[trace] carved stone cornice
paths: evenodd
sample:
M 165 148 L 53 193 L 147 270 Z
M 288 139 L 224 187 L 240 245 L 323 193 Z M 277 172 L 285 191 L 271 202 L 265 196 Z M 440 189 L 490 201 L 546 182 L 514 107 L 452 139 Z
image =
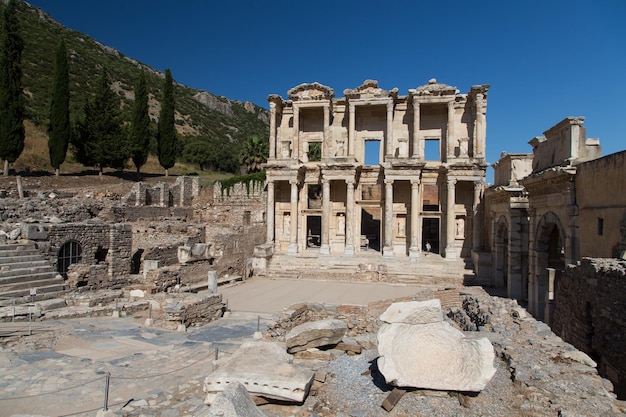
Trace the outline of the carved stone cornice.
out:
M 293 101 L 301 101 L 324 100 L 332 100 L 335 94 L 333 89 L 317 82 L 311 83 L 304 83 L 290 89 L 287 94 L 289 99 Z
M 559 167 L 555 167 L 544 170 L 538 173 L 529 175 L 520 181 L 527 191 L 530 196 L 535 196 L 551 194 L 558 194 L 569 193 L 574 185 L 574 180 L 576 172 L 576 168 L 570 167 L 565 168 Z

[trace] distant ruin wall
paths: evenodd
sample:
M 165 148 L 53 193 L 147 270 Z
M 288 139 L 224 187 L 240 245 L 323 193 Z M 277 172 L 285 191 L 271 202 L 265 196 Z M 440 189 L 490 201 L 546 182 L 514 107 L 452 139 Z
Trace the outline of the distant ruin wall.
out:
M 554 321 L 552 327 L 554 332 L 565 340 L 594 358 L 598 363 L 599 373 L 614 384 L 614 392 L 622 399 L 626 399 L 626 260 L 583 258 L 578 265 L 569 265 L 556 285 Z
M 204 221 L 220 223 L 227 223 L 233 226 L 247 226 L 263 224 L 265 221 L 265 208 L 266 200 L 265 183 L 261 182 L 251 182 L 247 185 L 242 183 L 238 183 L 229 188 L 222 190 L 220 182 L 216 182 L 213 186 L 213 197 L 211 203 L 205 212 Z

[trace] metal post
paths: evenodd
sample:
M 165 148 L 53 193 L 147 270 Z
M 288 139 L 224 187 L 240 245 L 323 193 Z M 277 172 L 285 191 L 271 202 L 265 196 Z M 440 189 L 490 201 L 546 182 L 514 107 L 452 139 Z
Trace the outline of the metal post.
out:
M 260 314 L 257 318 L 257 332 L 260 332 Z
M 108 400 L 109 394 L 110 376 L 111 376 L 110 372 L 108 372 L 106 373 L 105 382 L 105 390 L 104 403 L 104 407 L 103 409 L 105 412 L 108 411 Z
M 149 303 L 149 319 L 152 319 L 152 303 Z
M 32 327 L 31 329 L 32 321 L 32 313 L 29 305 L 28 310 L 29 308 L 29 336 L 33 335 L 32 334 Z
M 216 347 L 215 354 L 215 360 L 218 360 L 219 353 L 219 349 L 220 348 Z

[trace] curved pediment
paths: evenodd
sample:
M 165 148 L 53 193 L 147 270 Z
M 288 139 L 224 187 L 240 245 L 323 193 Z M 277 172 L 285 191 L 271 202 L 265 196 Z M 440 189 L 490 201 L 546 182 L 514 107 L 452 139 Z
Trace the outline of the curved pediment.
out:
M 288 91 L 288 98 L 294 101 L 315 100 L 328 100 L 334 98 L 334 90 L 327 86 L 321 84 L 317 82 L 311 83 L 304 83 L 297 86 L 293 88 Z
M 429 80 L 428 84 L 423 85 L 416 88 L 415 94 L 419 96 L 438 96 L 455 95 L 459 93 L 459 91 L 456 87 L 441 83 L 438 83 L 436 79 L 433 78 Z
M 377 80 L 365 80 L 362 85 L 354 89 L 348 89 L 344 90 L 344 94 L 346 98 L 371 98 L 388 97 L 392 94 L 397 94 L 397 89 L 395 88 L 390 91 L 379 88 Z

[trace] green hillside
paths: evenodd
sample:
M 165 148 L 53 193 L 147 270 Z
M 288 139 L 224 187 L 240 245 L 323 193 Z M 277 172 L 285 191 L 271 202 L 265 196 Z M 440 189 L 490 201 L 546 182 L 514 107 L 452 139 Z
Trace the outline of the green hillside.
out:
M 83 34 L 65 27 L 54 20 L 43 11 L 21 1 L 18 5 L 18 15 L 25 47 L 22 58 L 23 86 L 27 98 L 26 117 L 36 125 L 47 125 L 51 95 L 55 51 L 60 39 L 64 38 L 67 46 L 70 72 L 70 104 L 71 118 L 74 123 L 82 117 L 82 109 L 93 93 L 95 81 L 103 66 L 107 68 L 114 87 L 120 98 L 125 120 L 130 120 L 130 105 L 133 99 L 132 89 L 139 72 L 142 68 L 146 70 L 148 88 L 150 99 L 151 118 L 156 122 L 160 107 L 159 103 L 163 81 L 163 74 L 112 49 Z M 207 92 L 176 84 L 175 89 L 176 113 L 176 127 L 182 139 L 180 154 L 182 159 L 184 146 L 191 142 L 207 143 L 212 148 L 218 145 L 231 154 L 237 154 L 242 144 L 252 136 L 268 138 L 268 111 L 251 103 L 245 103 L 214 96 Z M 202 96 L 202 102 L 193 96 Z

